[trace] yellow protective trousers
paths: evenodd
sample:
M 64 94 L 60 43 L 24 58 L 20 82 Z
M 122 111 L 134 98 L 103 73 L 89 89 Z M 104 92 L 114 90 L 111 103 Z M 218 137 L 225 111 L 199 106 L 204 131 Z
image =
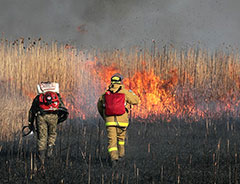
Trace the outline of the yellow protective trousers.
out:
M 107 126 L 106 129 L 107 129 L 108 139 L 108 152 L 111 158 L 111 160 L 118 160 L 120 156 L 121 157 L 124 157 L 125 153 L 125 149 L 124 144 L 125 146 L 125 141 L 126 131 L 127 127 L 109 126 Z

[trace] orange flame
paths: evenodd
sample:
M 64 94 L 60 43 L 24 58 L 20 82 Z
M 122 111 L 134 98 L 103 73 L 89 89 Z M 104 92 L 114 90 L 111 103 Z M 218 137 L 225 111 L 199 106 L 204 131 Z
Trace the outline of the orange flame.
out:
M 146 118 L 151 118 L 151 120 L 161 119 L 169 121 L 175 118 L 185 119 L 191 121 L 196 121 L 203 118 L 218 118 L 227 113 L 231 113 L 232 116 L 239 117 L 239 113 L 238 109 L 240 105 L 239 93 L 235 91 L 231 90 L 226 94 L 224 94 L 217 99 L 213 99 L 210 97 L 206 97 L 206 94 L 200 94 L 193 86 L 193 78 L 187 73 L 183 73 L 184 77 L 180 77 L 177 69 L 173 69 L 168 72 L 168 78 L 164 78 L 160 75 L 156 75 L 153 69 L 147 70 L 144 67 L 141 71 L 137 71 L 123 80 L 124 84 L 127 89 L 132 89 L 140 99 L 140 104 L 133 108 L 133 117 L 145 119 Z M 63 100 L 70 112 L 70 118 L 79 117 L 83 119 L 97 117 L 98 113 L 96 107 L 97 101 L 99 97 L 104 91 L 110 83 L 111 76 L 115 73 L 123 73 L 118 67 L 116 63 L 109 66 L 105 66 L 102 64 L 97 62 L 97 57 L 95 61 L 89 62 L 85 64 L 84 69 L 91 73 L 91 81 L 87 83 L 88 87 L 81 86 L 70 92 L 63 94 Z M 26 95 L 33 99 L 35 95 L 33 93 L 22 90 Z M 187 80 L 189 86 L 183 85 L 185 83 L 181 80 Z M 238 77 L 235 82 L 239 85 Z

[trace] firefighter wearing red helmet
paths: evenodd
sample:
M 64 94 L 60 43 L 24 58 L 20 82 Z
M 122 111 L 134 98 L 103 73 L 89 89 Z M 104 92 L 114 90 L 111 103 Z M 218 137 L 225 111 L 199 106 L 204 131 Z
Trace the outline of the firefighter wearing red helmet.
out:
M 121 74 L 117 73 L 111 77 L 111 83 L 107 91 L 102 95 L 100 97 L 97 104 L 97 107 L 100 114 L 105 121 L 108 137 L 108 152 L 111 159 L 111 165 L 114 166 L 117 164 L 118 160 L 121 160 L 125 155 L 125 146 L 124 148 L 125 141 L 126 131 L 129 124 L 128 115 L 128 110 L 126 107 L 127 104 L 133 105 L 137 105 L 139 102 L 139 98 L 130 90 L 128 91 L 124 86 L 122 82 L 123 78 Z

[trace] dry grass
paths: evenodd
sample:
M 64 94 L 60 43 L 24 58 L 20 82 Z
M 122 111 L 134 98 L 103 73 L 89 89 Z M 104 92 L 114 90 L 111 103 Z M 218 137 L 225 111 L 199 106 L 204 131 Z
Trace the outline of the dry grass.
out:
M 30 107 L 32 99 L 36 94 L 36 84 L 42 81 L 55 81 L 60 83 L 60 91 L 64 100 L 71 112 L 71 117 L 75 116 L 85 118 L 97 116 L 96 107 L 96 100 L 106 86 L 112 73 L 119 71 L 126 77 L 126 85 L 131 88 L 139 95 L 146 95 L 141 97 L 141 101 L 144 106 L 140 104 L 136 109 L 135 116 L 142 113 L 146 117 L 151 114 L 154 108 L 159 108 L 160 101 L 155 107 L 149 99 L 143 99 L 148 94 L 152 93 L 149 98 L 153 98 L 153 101 L 159 98 L 159 94 L 155 94 L 154 90 L 167 93 L 164 98 L 169 99 L 178 97 L 175 109 L 171 109 L 170 106 L 174 106 L 175 101 L 168 105 L 167 109 L 157 113 L 166 113 L 171 111 L 167 116 L 179 113 L 189 115 L 191 110 L 198 111 L 197 105 L 205 114 L 212 110 L 209 104 L 216 101 L 226 102 L 232 114 L 237 116 L 238 99 L 240 66 L 238 50 L 224 51 L 220 50 L 213 52 L 198 48 L 187 48 L 183 50 L 167 47 L 158 48 L 154 46 L 151 50 L 145 49 L 133 48 L 127 51 L 123 49 L 122 50 L 102 51 L 97 50 L 81 51 L 54 43 L 49 45 L 40 40 L 35 40 L 26 42 L 23 38 L 12 43 L 2 39 L 0 46 L 0 67 L 1 71 L 0 75 L 1 89 L 1 121 L 0 140 L 10 140 L 10 137 L 21 129 L 22 125 L 27 123 L 27 113 Z M 181 107 L 186 110 L 175 110 Z M 140 77 L 135 74 L 141 74 Z M 202 105 L 203 101 L 207 103 Z M 152 91 L 147 91 L 151 88 Z

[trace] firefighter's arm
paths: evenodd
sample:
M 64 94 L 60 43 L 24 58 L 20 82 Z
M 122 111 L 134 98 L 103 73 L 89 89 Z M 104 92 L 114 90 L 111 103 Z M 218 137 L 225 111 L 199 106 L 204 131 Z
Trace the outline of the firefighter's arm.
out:
M 29 124 L 33 125 L 34 120 L 35 116 L 36 112 L 37 114 L 38 106 L 38 97 L 40 96 L 36 96 L 33 101 L 31 107 L 29 111 L 28 118 Z
M 58 93 L 57 93 L 59 101 L 58 117 L 58 124 L 63 122 L 68 118 L 69 114 L 68 109 L 66 108 L 64 103 L 63 102 L 61 95 Z
M 137 105 L 139 102 L 139 98 L 132 90 L 128 90 L 130 91 L 127 91 L 126 98 L 127 103 L 129 103 L 131 105 Z
M 64 102 L 63 104 L 62 98 L 59 93 L 57 93 L 59 100 L 59 107 L 65 107 Z
M 98 99 L 97 106 L 98 111 L 102 118 L 104 117 L 103 112 L 104 108 L 103 110 L 103 96 L 102 96 Z

